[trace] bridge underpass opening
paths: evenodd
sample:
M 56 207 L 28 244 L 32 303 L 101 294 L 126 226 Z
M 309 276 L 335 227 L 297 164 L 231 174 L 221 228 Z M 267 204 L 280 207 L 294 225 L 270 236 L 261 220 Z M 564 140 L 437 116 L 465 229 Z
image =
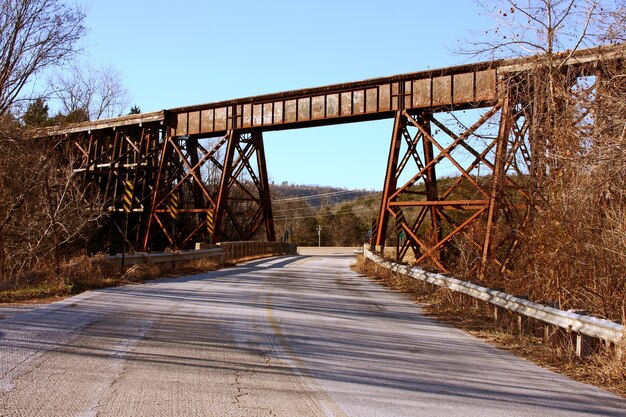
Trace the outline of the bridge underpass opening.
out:
M 269 132 L 264 133 L 269 179 L 278 184 L 285 182 L 303 185 L 331 186 L 341 188 L 378 191 L 382 189 L 385 166 L 385 155 L 388 151 L 389 136 L 393 125 L 393 119 L 382 120 Z
M 374 193 L 381 190 L 385 167 L 384 155 L 388 150 L 388 138 L 393 122 L 389 119 L 372 121 L 269 132 L 264 134 L 269 176 L 272 183 L 272 204 L 277 237 L 306 246 L 362 245 L 366 240 L 367 226 L 377 216 L 379 201 L 373 205 L 369 200 L 358 207 L 345 208 L 344 203 L 367 192 Z M 319 186 L 319 195 L 296 197 L 300 191 L 294 186 Z M 336 223 L 346 224 L 350 219 L 355 221 L 354 227 L 347 228 L 345 235 L 339 236 Z M 281 194 L 286 188 L 278 185 L 289 186 L 292 193 L 291 197 Z M 341 188 L 345 191 L 327 191 L 325 187 Z M 331 240 L 331 233 L 336 237 Z

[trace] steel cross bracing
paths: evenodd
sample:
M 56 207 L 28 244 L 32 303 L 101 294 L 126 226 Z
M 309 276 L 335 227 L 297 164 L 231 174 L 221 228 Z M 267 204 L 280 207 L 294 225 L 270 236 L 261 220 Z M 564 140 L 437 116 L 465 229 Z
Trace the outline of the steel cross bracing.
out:
M 482 251 L 482 265 L 486 265 L 492 240 L 489 232 L 479 236 L 472 232 L 472 227 L 482 221 L 481 230 L 492 231 L 492 224 L 501 211 L 511 224 L 521 226 L 527 218 L 527 194 L 514 178 L 528 172 L 527 159 L 527 119 L 523 117 L 524 107 L 514 112 L 508 95 L 484 112 L 469 127 L 457 122 L 462 131 L 456 133 L 441 120 L 452 115 L 421 111 L 414 113 L 404 110 L 396 113 L 376 235 L 375 244 L 381 248 L 385 245 L 387 225 L 390 216 L 404 219 L 401 223 L 401 230 L 407 237 L 399 248 L 401 259 L 410 249 L 414 252 L 417 263 L 445 271 L 446 244 L 463 232 L 466 241 Z M 447 163 L 447 175 L 452 177 L 443 188 L 437 178 L 436 167 Z M 493 137 L 481 136 L 478 132 L 487 125 L 499 122 L 499 132 Z M 501 247 L 506 259 L 515 245 L 510 243 L 508 250 Z M 506 261 L 493 259 L 502 269 L 506 271 Z M 397 183 L 407 169 L 410 173 L 408 179 Z
M 127 206 L 130 212 L 126 214 L 130 219 L 130 228 L 127 234 L 128 244 L 133 245 L 143 238 L 148 217 L 156 169 L 159 158 L 158 145 L 164 134 L 162 125 L 153 123 L 140 126 L 132 125 L 123 126 L 113 130 L 108 129 L 88 132 L 79 132 L 72 135 L 72 140 L 67 141 L 67 153 L 76 173 L 80 175 L 86 186 L 97 198 L 107 202 L 111 220 L 104 239 L 112 244 L 124 237 L 124 206 L 123 195 L 127 196 Z
M 462 250 L 467 244 L 479 262 L 470 262 L 483 273 L 488 266 L 506 272 L 518 242 L 517 236 L 530 219 L 529 205 L 532 197 L 525 180 L 529 172 L 541 172 L 542 144 L 532 142 L 532 107 L 517 91 L 528 87 L 523 75 L 542 61 L 542 56 L 523 59 L 488 62 L 180 108 L 48 129 L 43 135 L 65 136 L 74 154 L 75 167 L 89 186 L 108 202 L 113 220 L 108 241 L 122 228 L 129 195 L 132 201 L 129 219 L 128 245 L 145 250 L 188 247 L 197 241 L 214 242 L 225 240 L 275 239 L 262 132 L 388 118 L 394 120 L 379 217 L 372 221 L 372 242 L 381 249 L 389 242 L 388 221 L 392 217 L 403 237 L 399 249 L 401 257 L 411 253 L 418 263 L 446 272 L 449 252 Z M 624 62 L 624 44 L 557 55 L 562 68 L 577 77 L 597 75 L 599 62 Z M 505 232 L 495 224 L 507 224 Z
M 249 133 L 230 132 L 226 137 L 202 139 L 194 137 L 167 136 L 163 141 L 160 161 L 155 180 L 155 190 L 152 194 L 151 209 L 143 242 L 143 249 L 148 250 L 163 246 L 176 248 L 189 246 L 191 242 L 201 241 L 240 240 L 252 240 L 261 227 L 265 228 L 265 238 L 273 242 L 275 238 L 262 136 L 261 132 Z M 176 201 L 176 208 L 171 204 Z

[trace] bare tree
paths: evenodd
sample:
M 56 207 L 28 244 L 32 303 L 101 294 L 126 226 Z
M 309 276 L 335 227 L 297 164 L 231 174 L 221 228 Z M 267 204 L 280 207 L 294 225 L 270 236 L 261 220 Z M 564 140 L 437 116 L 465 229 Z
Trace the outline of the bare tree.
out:
M 0 0 L 0 115 L 9 112 L 29 81 L 43 70 L 66 62 L 77 54 L 76 43 L 86 33 L 83 24 L 85 16 L 80 9 L 64 5 L 58 0 Z
M 600 40 L 604 43 L 617 43 L 626 42 L 626 0 L 616 0 L 613 8 L 604 12 L 597 20 L 597 24 L 605 29 L 600 31 Z
M 58 102 L 62 114 L 71 114 L 79 110 L 84 111 L 88 120 L 95 120 L 103 118 L 117 117 L 123 115 L 129 103 L 128 93 L 123 85 L 121 73 L 109 65 L 97 68 L 90 65 L 75 64 L 70 69 L 56 75 L 50 82 L 53 89 L 53 96 Z
M 567 69 L 561 62 L 579 48 L 624 41 L 625 1 L 593 0 L 500 0 L 480 3 L 494 16 L 496 27 L 468 49 L 473 53 L 494 57 L 517 57 L 535 53 L 545 54 L 522 73 L 516 74 L 507 82 L 515 88 L 517 109 L 532 121 L 529 139 L 532 161 L 528 176 L 534 219 L 518 231 L 520 249 L 512 273 L 504 282 L 510 291 L 527 294 L 538 300 L 557 300 L 563 308 L 584 308 L 615 320 L 624 320 L 626 312 L 626 243 L 623 238 L 626 222 L 626 155 L 624 146 L 626 86 L 623 64 L 608 63 L 599 65 L 595 73 L 580 74 Z M 498 280 L 500 275 L 494 274 L 490 279 Z
M 91 228 L 96 226 L 99 219 L 104 215 L 103 205 L 82 186 L 79 175 L 73 169 L 75 164 L 66 158 L 71 154 L 63 150 L 64 143 L 47 139 L 31 139 L 15 123 L 12 127 L 0 130 L 0 284 L 13 280 L 14 284 L 18 283 L 48 260 L 55 260 L 58 269 L 62 247 L 74 242 Z
M 79 175 L 74 171 L 70 153 L 63 150 L 65 143 L 49 138 L 32 138 L 14 115 L 17 105 L 24 99 L 24 88 L 44 71 L 68 63 L 80 51 L 76 44 L 85 33 L 83 24 L 85 16 L 81 9 L 65 5 L 61 0 L 0 0 L 0 284 L 6 284 L 11 280 L 15 283 L 28 278 L 38 270 L 46 271 L 45 265 L 55 258 L 58 265 L 63 248 L 72 243 L 103 215 L 102 205 L 81 187 Z M 30 125 L 46 124 L 47 106 L 44 99 L 34 102 L 30 116 L 38 116 L 24 120 Z M 111 90 L 117 90 L 116 78 L 103 83 Z M 98 112 L 103 113 L 111 102 L 106 102 L 98 106 Z M 104 96 L 114 96 L 108 92 Z
M 490 58 L 506 58 L 542 54 L 548 55 L 567 50 L 573 51 L 581 47 L 589 47 L 597 45 L 601 41 L 603 30 L 600 15 L 606 15 L 616 10 L 614 2 L 603 0 L 530 0 L 526 1 L 510 0 L 485 0 L 478 3 L 495 20 L 495 27 L 487 31 L 468 47 L 461 52 L 486 56 Z

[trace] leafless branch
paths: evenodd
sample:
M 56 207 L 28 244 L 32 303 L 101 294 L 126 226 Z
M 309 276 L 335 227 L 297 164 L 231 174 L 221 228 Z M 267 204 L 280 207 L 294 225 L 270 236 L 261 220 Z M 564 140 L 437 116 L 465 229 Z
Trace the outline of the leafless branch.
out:
M 66 6 L 58 0 L 0 0 L 0 75 L 0 115 L 9 112 L 26 85 L 33 77 L 44 69 L 65 63 L 77 53 L 76 43 L 86 33 L 83 24 L 85 15 L 80 9 Z

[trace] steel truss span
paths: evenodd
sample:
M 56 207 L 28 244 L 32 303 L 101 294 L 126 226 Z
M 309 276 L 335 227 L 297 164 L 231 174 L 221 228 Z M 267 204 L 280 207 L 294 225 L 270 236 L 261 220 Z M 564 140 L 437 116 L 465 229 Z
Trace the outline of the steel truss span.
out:
M 85 184 L 108 202 L 113 221 L 109 239 L 115 234 L 121 240 L 123 225 L 128 225 L 127 245 L 144 250 L 190 247 L 195 242 L 264 239 L 275 241 L 275 236 L 262 132 L 390 118 L 394 119 L 379 215 L 372 225 L 372 243 L 382 250 L 395 236 L 401 257 L 412 251 L 417 263 L 446 272 L 446 260 L 458 237 L 480 254 L 476 268 L 496 267 L 505 272 L 517 245 L 516 235 L 530 219 L 527 175 L 538 169 L 537 145 L 533 143 L 533 106 L 518 92 L 529 88 L 526 74 L 544 63 L 546 57 L 538 56 L 524 59 L 493 61 L 329 86 L 259 96 L 58 127 L 37 132 L 38 137 L 61 136 Z M 558 55 L 555 59 L 570 78 L 594 76 L 596 84 L 602 80 L 600 66 L 610 62 L 623 70 L 626 46 L 616 45 Z M 510 230 L 506 236 L 494 236 L 494 224 L 505 218 Z

